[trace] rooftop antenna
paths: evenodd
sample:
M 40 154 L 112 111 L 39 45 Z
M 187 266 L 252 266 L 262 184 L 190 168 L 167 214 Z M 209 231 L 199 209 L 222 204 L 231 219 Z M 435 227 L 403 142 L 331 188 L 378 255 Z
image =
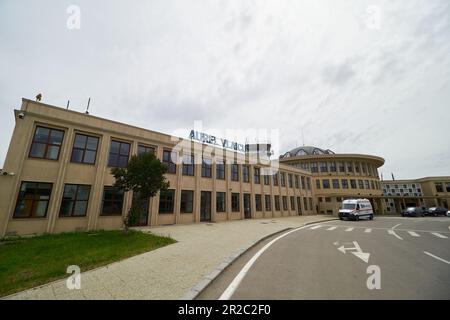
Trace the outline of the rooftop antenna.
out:
M 67 102 L 66 110 L 67 109 L 69 109 L 70 101 L 69 99 Z
M 391 173 L 392 179 L 394 182 L 395 180 L 393 173 Z
M 85 114 L 89 115 L 89 110 L 88 112 L 91 98 L 89 96 L 86 112 L 85 110 Z

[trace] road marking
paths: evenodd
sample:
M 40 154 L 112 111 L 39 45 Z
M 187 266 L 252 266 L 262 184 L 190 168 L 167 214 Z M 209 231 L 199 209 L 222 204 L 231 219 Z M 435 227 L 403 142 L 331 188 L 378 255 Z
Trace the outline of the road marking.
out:
M 325 230 L 332 231 L 330 230 L 334 230 L 338 227 L 335 226 L 333 226 Z
M 450 265 L 450 261 L 448 261 L 439 257 L 436 256 L 426 251 L 424 251 L 424 253 L 438 260 Z
M 367 233 L 371 233 L 372 231 L 372 229 L 370 228 L 366 228 L 364 232 Z
M 401 237 L 396 234 L 394 230 L 390 229 L 388 231 L 389 234 L 393 235 L 400 240 L 403 240 Z
M 318 226 L 314 226 L 310 228 L 312 230 L 317 229 L 323 226 L 319 225 L 316 225 Z
M 345 249 L 345 245 L 343 245 L 338 248 L 337 249 L 345 254 L 347 251 L 348 250 L 356 250 L 356 252 L 352 251 L 350 252 L 353 254 L 364 261 L 364 262 L 368 263 L 370 255 L 370 253 L 364 253 L 361 248 L 356 241 L 353 241 L 353 243 L 354 247 L 346 248 Z M 335 245 L 337 244 L 335 243 L 334 243 Z
M 440 238 L 448 238 L 448 237 L 436 232 L 432 232 L 434 233 L 430 233 L 433 235 Z
M 232 296 L 249 270 L 256 261 L 272 244 L 288 235 L 292 233 L 308 227 L 309 226 L 304 226 L 292 230 L 285 233 L 279 236 L 268 243 L 263 247 L 250 259 L 236 276 L 219 298 L 219 300 L 229 300 Z M 322 227 L 319 225 L 311 228 L 316 228 Z
M 396 225 L 391 228 L 392 230 L 399 226 L 400 225 L 402 224 L 400 223 Z
M 409 234 L 414 237 L 419 237 L 421 236 L 417 233 L 413 231 L 408 231 Z
M 345 231 L 348 232 L 352 231 L 355 229 L 352 227 L 347 228 Z

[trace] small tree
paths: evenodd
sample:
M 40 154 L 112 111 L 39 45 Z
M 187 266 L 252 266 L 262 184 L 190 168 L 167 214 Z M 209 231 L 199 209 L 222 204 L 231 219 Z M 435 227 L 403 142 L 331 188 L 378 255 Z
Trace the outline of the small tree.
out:
M 156 195 L 161 190 L 168 189 L 169 185 L 164 175 L 167 170 L 167 166 L 160 161 L 153 153 L 143 153 L 139 155 L 132 156 L 126 168 L 113 168 L 111 171 L 115 179 L 114 187 L 120 190 L 133 192 L 139 194 L 140 200 L 147 199 Z M 137 216 L 140 211 L 139 207 L 132 205 L 125 218 L 124 219 L 124 230 L 127 234 L 130 226 L 135 223 Z

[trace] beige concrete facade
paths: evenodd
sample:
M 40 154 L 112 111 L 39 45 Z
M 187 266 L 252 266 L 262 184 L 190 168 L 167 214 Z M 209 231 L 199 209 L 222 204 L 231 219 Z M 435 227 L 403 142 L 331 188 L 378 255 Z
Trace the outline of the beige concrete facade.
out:
M 187 140 L 178 140 L 168 135 L 29 100 L 23 98 L 21 109 L 15 111 L 16 123 L 3 168 L 4 175 L 0 175 L 0 236 L 18 234 L 34 234 L 103 229 L 117 229 L 122 227 L 122 220 L 132 203 L 132 192 L 125 193 L 120 214 L 116 215 L 102 215 L 105 186 L 112 186 L 114 181 L 108 161 L 111 156 L 111 141 L 124 142 L 130 146 L 129 156 L 137 153 L 138 147 L 142 145 L 154 148 L 157 157 L 163 160 L 163 150 L 173 150 L 180 141 L 192 143 L 193 148 L 191 152 L 196 160 L 193 176 L 182 175 L 182 164 L 177 164 L 175 174 L 166 173 L 170 185 L 169 189 L 174 190 L 173 213 L 160 213 L 159 196 L 150 199 L 148 205 L 148 215 L 145 225 L 149 226 L 200 222 L 201 191 L 211 192 L 210 211 L 207 219 L 213 222 L 249 218 L 266 218 L 316 213 L 316 203 L 311 172 L 280 163 L 278 185 L 274 185 L 273 176 L 269 176 L 269 184 L 261 174 L 259 184 L 254 176 L 254 168 L 278 167 L 275 163 L 249 163 L 249 182 L 243 182 L 243 166 L 249 159 L 245 154 L 214 148 Z M 47 198 L 36 191 L 36 199 L 47 199 L 43 201 L 32 202 L 30 212 L 41 210 L 42 202 L 47 205 L 44 216 L 17 217 L 20 190 L 23 182 L 51 184 L 51 192 Z M 84 216 L 61 216 L 61 205 L 67 184 L 89 186 L 90 190 Z M 76 135 L 88 136 L 98 139 L 94 157 L 95 163 L 76 163 L 72 161 L 74 146 Z M 46 148 L 45 154 L 58 154 L 56 159 L 47 159 L 32 157 L 34 148 L 42 138 L 37 137 L 37 127 L 63 132 L 62 142 L 56 146 L 50 144 L 53 138 L 49 133 L 47 145 L 41 143 L 40 147 Z M 224 179 L 216 179 L 216 162 L 212 163 L 211 178 L 202 177 L 200 164 L 205 148 L 209 148 L 208 155 L 227 159 Z M 194 191 L 193 208 L 192 213 L 180 213 L 181 190 Z M 224 192 L 226 196 L 224 212 L 216 212 L 216 196 L 218 192 Z M 239 181 L 232 181 L 230 166 L 235 160 L 239 165 Z M 232 210 L 232 194 L 239 194 L 239 207 L 237 211 Z M 266 194 L 270 199 L 270 208 L 266 208 L 265 203 Z M 261 205 L 257 206 L 256 195 L 260 195 Z M 279 197 L 279 209 L 275 204 L 275 197 Z M 280 180 L 280 175 L 285 175 L 284 186 Z M 182 159 L 182 152 L 176 151 L 178 159 Z M 21 203 L 29 203 L 25 195 Z M 244 205 L 245 198 L 251 200 Z M 244 207 L 249 208 L 249 212 L 245 212 Z M 303 187 L 301 181 L 305 181 Z

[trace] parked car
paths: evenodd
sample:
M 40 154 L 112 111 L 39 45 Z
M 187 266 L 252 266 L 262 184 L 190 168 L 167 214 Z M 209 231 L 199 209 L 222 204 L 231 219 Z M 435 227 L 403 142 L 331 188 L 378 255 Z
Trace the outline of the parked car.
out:
M 339 216 L 340 220 L 347 218 L 353 220 L 358 220 L 362 217 L 369 218 L 367 219 L 372 220 L 374 215 L 373 209 L 371 203 L 368 199 L 349 199 L 343 201 L 341 207 L 339 211 Z
M 448 211 L 447 212 L 447 216 L 450 217 L 450 210 Z
M 448 210 L 446 208 L 442 207 L 430 207 L 425 213 L 426 215 L 431 216 L 446 216 Z
M 425 214 L 424 210 L 420 207 L 409 207 L 401 213 L 402 217 L 413 217 L 424 216 Z

